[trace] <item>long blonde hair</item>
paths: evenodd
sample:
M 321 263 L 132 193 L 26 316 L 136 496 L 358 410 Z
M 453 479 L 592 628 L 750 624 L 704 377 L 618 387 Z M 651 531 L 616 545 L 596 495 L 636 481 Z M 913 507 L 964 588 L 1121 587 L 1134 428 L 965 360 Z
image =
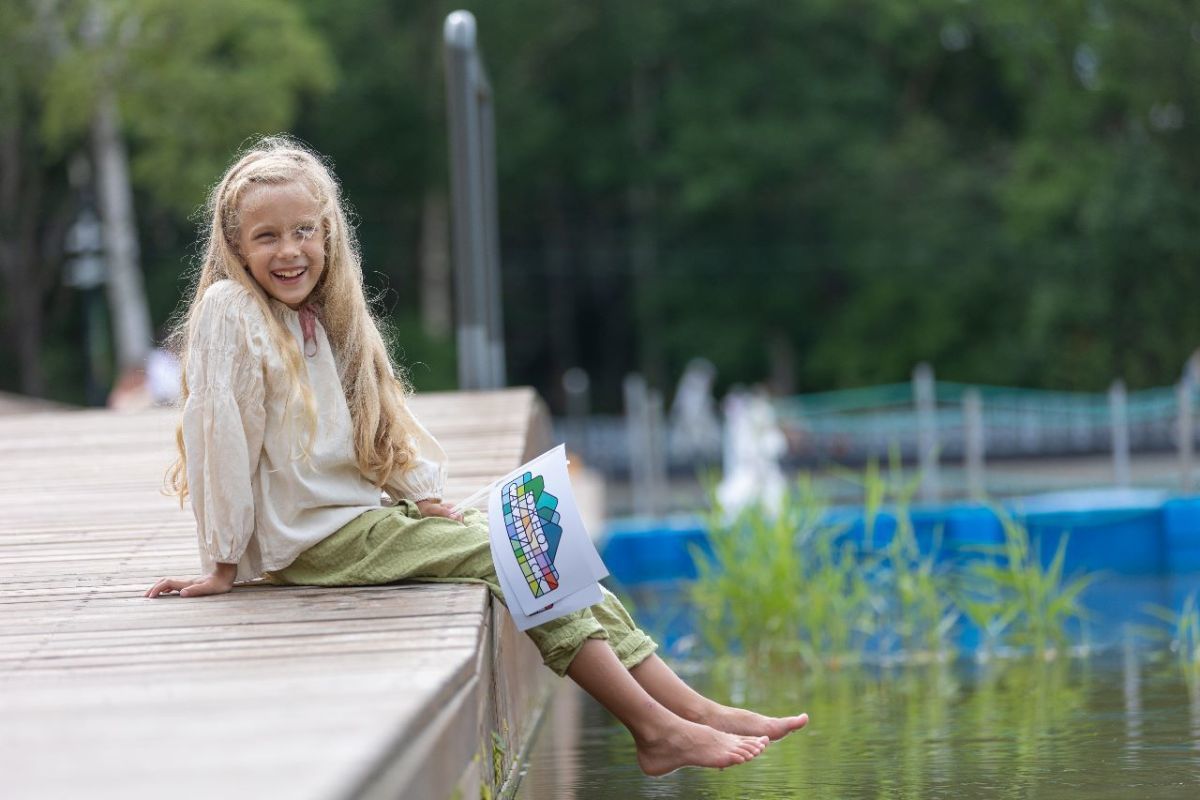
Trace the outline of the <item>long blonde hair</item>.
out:
M 272 136 L 259 139 L 242 152 L 210 193 L 204 210 L 202 238 L 204 249 L 187 308 L 176 320 L 167 344 L 179 356 L 182 366 L 182 402 L 187 403 L 187 346 L 198 301 L 213 283 L 227 278 L 247 287 L 262 309 L 272 341 L 284 360 L 291 380 L 291 397 L 302 403 L 312 433 L 316 427 L 316 410 L 299 348 L 279 317 L 272 311 L 266 294 L 244 267 L 238 244 L 240 206 L 247 192 L 256 186 L 296 183 L 310 190 L 321 211 L 325 244 L 325 270 L 309 298 L 320 307 L 320 317 L 335 357 L 342 387 L 352 417 L 355 459 L 360 472 L 381 489 L 395 473 L 406 468 L 414 458 L 411 434 L 404 423 L 406 398 L 411 391 L 402 371 L 392 363 L 379 321 L 370 309 L 363 282 L 361 260 L 354 231 L 348 221 L 340 188 L 325 160 L 305 146 L 288 136 Z M 188 493 L 185 449 L 181 422 L 175 431 L 179 457 L 166 474 L 167 491 L 180 497 L 181 504 Z

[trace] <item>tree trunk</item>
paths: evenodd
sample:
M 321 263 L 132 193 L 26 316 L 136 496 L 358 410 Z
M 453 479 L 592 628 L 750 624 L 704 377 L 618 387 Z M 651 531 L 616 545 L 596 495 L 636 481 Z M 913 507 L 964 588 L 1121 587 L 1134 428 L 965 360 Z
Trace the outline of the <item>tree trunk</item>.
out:
M 104 89 L 98 100 L 92 127 L 92 141 L 99 209 L 102 218 L 107 265 L 107 293 L 113 326 L 118 372 L 122 374 L 132 369 L 143 367 L 153 345 L 152 327 L 140 266 L 131 183 L 125 144 L 120 132 L 119 117 L 115 96 L 111 90 Z

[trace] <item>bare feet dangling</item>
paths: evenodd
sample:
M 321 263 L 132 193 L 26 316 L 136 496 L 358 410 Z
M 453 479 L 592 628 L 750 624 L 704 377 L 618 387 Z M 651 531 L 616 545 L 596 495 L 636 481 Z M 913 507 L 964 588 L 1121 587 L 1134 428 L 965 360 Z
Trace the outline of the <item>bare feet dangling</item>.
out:
M 754 736 L 766 736 L 772 741 L 778 740 L 791 733 L 804 727 L 809 721 L 808 715 L 804 713 L 796 716 L 782 717 L 770 717 L 740 708 L 725 706 L 714 702 L 710 708 L 703 713 L 697 721 L 715 729 L 735 734 Z
M 652 740 L 637 741 L 637 758 L 640 768 L 649 776 L 663 776 L 685 766 L 724 768 L 734 766 L 750 760 L 762 753 L 769 743 L 767 736 L 747 736 L 718 731 L 704 725 L 677 718 L 678 722 L 663 734 Z
M 805 726 L 809 720 L 807 714 L 784 717 L 770 717 L 735 707 L 722 705 L 697 692 L 680 679 L 668 665 L 654 654 L 629 671 L 653 698 L 680 717 L 724 732 L 749 736 L 764 736 L 775 741 Z

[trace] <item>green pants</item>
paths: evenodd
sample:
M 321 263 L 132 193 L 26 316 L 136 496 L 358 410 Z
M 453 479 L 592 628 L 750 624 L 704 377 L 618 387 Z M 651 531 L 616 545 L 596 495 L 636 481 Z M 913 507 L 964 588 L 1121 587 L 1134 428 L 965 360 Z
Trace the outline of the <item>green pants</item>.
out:
M 415 504 L 406 501 L 394 507 L 368 511 L 300 555 L 290 566 L 265 576 L 273 583 L 289 585 L 345 586 L 386 584 L 402 580 L 477 582 L 486 585 L 497 599 L 504 601 L 491 556 L 486 516 L 474 509 L 466 511 L 465 524 L 440 517 L 423 517 Z M 657 645 L 635 625 L 625 608 L 613 594 L 602 587 L 603 601 L 591 607 L 565 615 L 527 631 L 549 668 L 561 677 L 588 638 L 607 639 L 624 666 L 634 667 L 655 651 Z

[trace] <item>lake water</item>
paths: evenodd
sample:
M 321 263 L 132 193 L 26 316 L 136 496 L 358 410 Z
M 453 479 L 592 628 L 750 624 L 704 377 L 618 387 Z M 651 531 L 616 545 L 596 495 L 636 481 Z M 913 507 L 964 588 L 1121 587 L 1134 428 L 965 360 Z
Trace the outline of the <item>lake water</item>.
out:
M 724 771 L 687 769 L 662 779 L 647 779 L 637 769 L 631 737 L 611 716 L 567 681 L 548 711 L 517 794 L 520 800 L 564 800 L 664 798 L 933 798 L 1164 798 L 1200 798 L 1200 688 L 1172 655 L 1125 648 L 1090 658 L 1039 662 L 1024 660 L 979 665 L 974 663 L 881 669 L 857 668 L 813 673 L 783 666 L 750 674 L 732 664 L 686 675 L 688 681 L 717 699 L 779 714 L 807 711 L 812 717 L 809 727 L 773 745 L 755 761 Z
M 690 683 L 719 701 L 780 715 L 807 711 L 812 718 L 808 728 L 773 745 L 756 761 L 722 772 L 691 769 L 660 779 L 647 779 L 637 769 L 631 737 L 611 716 L 567 681 L 548 711 L 516 797 L 522 800 L 590 800 L 594 798 L 720 798 L 1010 798 L 1060 800 L 1071 798 L 1200 798 L 1200 669 L 1186 670 L 1164 644 L 1137 635 L 1138 626 L 1155 624 L 1143 609 L 1147 603 L 1179 609 L 1182 597 L 1200 588 L 1200 576 L 1105 576 L 1084 594 L 1091 615 L 1081 636 L 1099 651 L 1088 657 L 1039 661 L 1029 656 L 977 664 L 969 655 L 952 664 L 811 670 L 798 664 L 779 664 L 753 671 L 737 660 L 714 662 L 701 655 L 690 634 L 690 609 L 681 583 L 632 587 L 627 595 L 640 622 L 664 643 L 663 653 Z

